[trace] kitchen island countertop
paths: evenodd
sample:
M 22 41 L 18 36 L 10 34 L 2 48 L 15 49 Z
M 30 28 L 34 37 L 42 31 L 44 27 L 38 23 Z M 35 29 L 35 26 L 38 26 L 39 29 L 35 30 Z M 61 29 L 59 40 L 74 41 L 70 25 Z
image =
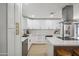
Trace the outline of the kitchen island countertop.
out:
M 55 36 L 51 37 L 46 37 L 46 41 L 48 42 L 48 56 L 54 56 L 54 46 L 79 46 L 79 40 L 63 40 L 56 37 L 58 36 Z
M 49 41 L 52 45 L 79 45 L 79 40 L 63 40 L 56 37 L 58 36 L 54 36 L 52 37 L 48 37 L 46 38 L 48 42 Z

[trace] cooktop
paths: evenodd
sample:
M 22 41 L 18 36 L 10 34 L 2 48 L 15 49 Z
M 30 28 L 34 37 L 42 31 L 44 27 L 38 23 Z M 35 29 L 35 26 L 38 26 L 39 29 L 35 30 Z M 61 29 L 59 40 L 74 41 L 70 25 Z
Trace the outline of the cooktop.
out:
M 78 39 L 67 37 L 56 37 L 63 40 L 78 40 Z

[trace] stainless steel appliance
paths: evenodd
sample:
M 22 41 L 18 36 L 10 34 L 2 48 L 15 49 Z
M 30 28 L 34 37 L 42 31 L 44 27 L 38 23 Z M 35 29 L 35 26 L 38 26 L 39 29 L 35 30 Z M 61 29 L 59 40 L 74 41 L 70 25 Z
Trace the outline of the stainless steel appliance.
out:
M 62 13 L 63 21 L 59 23 L 62 25 L 62 30 L 61 28 L 62 32 L 62 39 L 65 40 L 76 40 L 74 37 L 74 29 L 75 31 L 74 26 L 75 22 L 77 22 L 77 21 L 73 19 L 73 5 L 69 5 L 65 6 L 62 10 Z
M 27 39 L 23 41 L 22 44 L 22 56 L 27 56 L 28 52 L 28 39 Z

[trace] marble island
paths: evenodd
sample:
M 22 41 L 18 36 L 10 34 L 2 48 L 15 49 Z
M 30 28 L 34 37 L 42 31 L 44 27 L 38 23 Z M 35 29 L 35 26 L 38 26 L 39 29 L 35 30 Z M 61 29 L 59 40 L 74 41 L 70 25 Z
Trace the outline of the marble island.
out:
M 56 37 L 58 36 L 55 36 L 51 37 L 47 37 L 46 39 L 48 43 L 48 54 L 49 56 L 53 56 L 54 54 L 54 46 L 79 46 L 79 40 L 63 40 Z

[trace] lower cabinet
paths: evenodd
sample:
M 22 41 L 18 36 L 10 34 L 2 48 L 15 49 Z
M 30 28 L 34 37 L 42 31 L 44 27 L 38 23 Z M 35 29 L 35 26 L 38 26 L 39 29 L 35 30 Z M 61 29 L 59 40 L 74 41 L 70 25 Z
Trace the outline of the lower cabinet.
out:
M 27 39 L 23 41 L 22 44 L 22 56 L 27 56 L 28 52 L 28 39 Z
M 29 38 L 30 41 L 31 39 L 31 43 L 45 43 L 46 42 L 45 37 L 44 35 L 31 35 Z
M 79 46 L 54 46 L 54 56 L 79 56 Z

